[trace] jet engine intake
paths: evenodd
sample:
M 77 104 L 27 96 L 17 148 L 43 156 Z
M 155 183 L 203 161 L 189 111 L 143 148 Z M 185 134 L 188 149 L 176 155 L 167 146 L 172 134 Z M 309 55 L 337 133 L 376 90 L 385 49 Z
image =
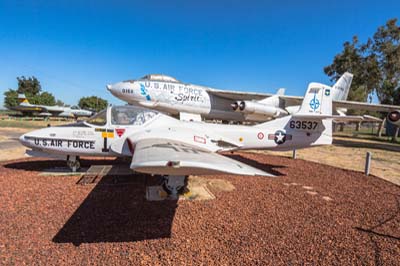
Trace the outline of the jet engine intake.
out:
M 392 111 L 388 113 L 387 120 L 393 124 L 394 124 L 398 126 L 400 126 L 400 111 Z
M 237 111 L 239 106 L 240 102 L 235 102 L 231 104 L 231 106 L 233 110 L 233 111 Z

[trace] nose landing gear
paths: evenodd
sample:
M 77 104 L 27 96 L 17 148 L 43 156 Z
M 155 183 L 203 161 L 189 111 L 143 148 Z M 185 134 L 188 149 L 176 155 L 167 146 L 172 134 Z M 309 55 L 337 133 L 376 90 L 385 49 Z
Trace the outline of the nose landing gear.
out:
M 75 172 L 80 169 L 81 164 L 80 161 L 80 157 L 78 156 L 72 156 L 68 155 L 67 158 L 67 166 L 72 170 L 70 171 Z

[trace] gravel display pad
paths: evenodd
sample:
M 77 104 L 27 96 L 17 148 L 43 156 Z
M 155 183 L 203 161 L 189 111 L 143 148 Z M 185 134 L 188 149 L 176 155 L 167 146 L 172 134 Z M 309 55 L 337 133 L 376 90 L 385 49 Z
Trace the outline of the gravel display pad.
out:
M 230 180 L 235 189 L 231 191 L 211 191 L 217 199 L 202 201 L 173 201 L 149 202 L 145 200 L 145 187 L 156 183 L 159 179 L 144 175 L 132 177 L 130 181 L 116 182 L 114 178 L 104 178 L 97 184 L 77 185 L 80 176 L 41 176 L 40 170 L 53 166 L 63 166 L 64 162 L 45 159 L 29 159 L 5 162 L 0 165 L 0 265 L 25 264 L 57 265 L 61 264 L 174 265 L 247 265 L 251 264 L 290 265 L 398 265 L 400 261 L 400 187 L 373 176 L 367 177 L 360 173 L 305 161 L 259 154 L 237 153 L 232 157 L 248 164 L 275 173 L 275 178 L 223 175 L 206 177 Z M 102 160 L 82 161 L 83 166 L 110 163 Z

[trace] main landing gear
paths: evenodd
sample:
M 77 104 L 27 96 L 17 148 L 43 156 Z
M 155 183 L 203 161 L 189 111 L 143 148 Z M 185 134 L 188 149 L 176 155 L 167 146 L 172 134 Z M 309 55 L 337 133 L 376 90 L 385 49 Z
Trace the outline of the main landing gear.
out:
M 75 172 L 80 169 L 81 164 L 80 162 L 80 158 L 81 157 L 77 156 L 68 155 L 67 158 L 67 166 L 72 170 L 70 171 Z
M 165 177 L 164 175 L 163 187 L 166 192 L 173 198 L 178 198 L 178 194 L 183 194 L 187 188 L 187 176 L 186 176 L 185 176 L 166 175 Z

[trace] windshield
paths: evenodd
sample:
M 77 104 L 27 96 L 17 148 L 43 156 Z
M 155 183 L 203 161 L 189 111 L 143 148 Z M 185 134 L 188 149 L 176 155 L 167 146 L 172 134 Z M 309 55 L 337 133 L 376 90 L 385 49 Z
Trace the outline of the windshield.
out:
M 87 122 L 88 123 L 95 125 L 102 126 L 106 125 L 107 117 L 106 119 L 107 114 L 107 110 L 105 109 L 96 114 L 88 119 Z
M 157 112 L 144 109 L 139 107 L 129 106 L 113 106 L 112 109 L 111 114 L 112 124 L 117 125 L 141 125 L 145 123 L 150 120 L 157 115 Z
M 150 74 L 141 78 L 141 79 L 146 80 L 160 81 L 171 82 L 179 82 L 178 80 L 173 77 L 165 75 L 159 74 Z

